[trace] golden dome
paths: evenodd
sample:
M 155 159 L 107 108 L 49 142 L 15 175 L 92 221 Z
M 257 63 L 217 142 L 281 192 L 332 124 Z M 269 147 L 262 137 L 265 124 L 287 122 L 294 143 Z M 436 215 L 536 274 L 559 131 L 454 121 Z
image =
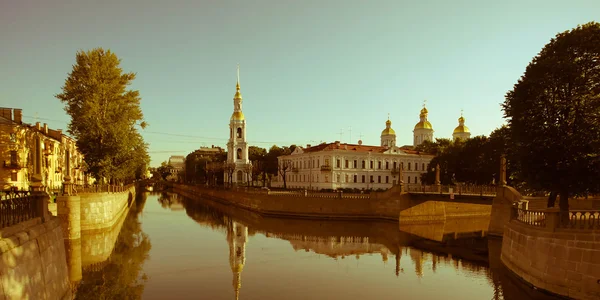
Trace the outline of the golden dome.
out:
M 428 109 L 427 111 L 426 107 L 423 107 L 422 111 L 421 109 L 421 114 L 427 114 L 428 113 Z
M 387 128 L 382 131 L 381 136 L 391 135 L 395 135 L 395 131 L 391 128 Z
M 430 122 L 428 121 L 423 121 L 425 122 L 420 122 L 415 125 L 414 129 L 432 129 L 432 126 Z
M 458 120 L 459 123 L 463 123 L 465 121 L 464 117 L 461 116 Z
M 232 117 L 231 115 L 231 120 L 238 120 L 240 121 L 245 120 L 245 116 L 244 116 L 243 112 L 239 111 L 241 112 L 233 112 Z
M 454 129 L 453 133 L 468 133 L 470 132 L 468 127 L 464 125 L 460 125 L 458 126 Z

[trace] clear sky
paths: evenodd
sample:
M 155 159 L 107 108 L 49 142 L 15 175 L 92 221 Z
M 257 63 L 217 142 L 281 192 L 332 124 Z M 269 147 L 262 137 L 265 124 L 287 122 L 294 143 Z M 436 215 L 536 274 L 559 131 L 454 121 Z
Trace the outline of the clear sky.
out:
M 56 98 L 75 61 L 75 51 L 102 47 L 116 52 L 125 71 L 138 73 L 132 87 L 140 91 L 145 118 L 150 125 L 143 133 L 155 167 L 171 155 L 185 155 L 201 146 L 225 146 L 235 90 L 236 64 L 241 64 L 241 88 L 250 144 L 267 148 L 274 144 L 283 145 L 328 142 L 340 140 L 355 143 L 361 136 L 365 144 L 377 144 L 389 112 L 399 145 L 412 144 L 412 131 L 425 98 L 436 137 L 450 137 L 463 108 L 467 126 L 474 135 L 487 135 L 504 122 L 500 104 L 533 57 L 557 33 L 590 21 L 600 21 L 600 0 L 437 1 L 279 0 L 218 1 L 84 0 L 1 0 L 0 8 L 0 106 L 22 108 L 26 123 L 45 122 L 52 128 L 66 128 L 70 119 Z

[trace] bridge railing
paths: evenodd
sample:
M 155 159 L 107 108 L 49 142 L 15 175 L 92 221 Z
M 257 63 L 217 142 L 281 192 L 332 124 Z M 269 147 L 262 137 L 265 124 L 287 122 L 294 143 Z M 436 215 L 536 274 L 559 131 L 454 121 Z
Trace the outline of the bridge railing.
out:
M 43 196 L 23 192 L 21 193 L 11 193 L 3 194 L 0 200 L 0 228 L 8 227 L 37 217 L 41 217 L 43 212 L 42 207 L 43 201 L 46 201 Z
M 450 190 L 452 190 L 452 193 L 456 195 L 468 195 L 491 196 L 496 196 L 496 186 L 488 185 L 490 186 L 482 185 L 466 185 L 462 184 L 452 185 L 434 185 L 412 184 L 405 184 L 404 187 L 405 191 L 409 193 L 425 193 L 446 194 L 450 194 Z
M 124 185 L 125 186 L 117 185 L 90 185 L 86 186 L 78 185 L 72 185 L 72 191 L 74 194 L 91 193 L 114 193 L 127 191 L 129 189 L 134 186 L 134 184 Z
M 572 210 L 567 213 L 568 217 L 560 214 L 562 213 L 556 208 L 551 208 L 544 210 L 529 210 L 520 208 L 515 205 L 511 208 L 511 220 L 515 220 L 520 223 L 530 226 L 544 229 L 554 231 L 558 229 L 567 230 L 600 230 L 600 211 L 596 210 Z

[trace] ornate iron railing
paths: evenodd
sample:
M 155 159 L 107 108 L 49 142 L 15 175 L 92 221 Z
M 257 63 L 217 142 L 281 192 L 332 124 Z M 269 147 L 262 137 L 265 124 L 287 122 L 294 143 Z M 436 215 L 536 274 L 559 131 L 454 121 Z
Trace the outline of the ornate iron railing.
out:
M 133 186 L 133 184 L 123 186 L 117 185 L 92 185 L 86 186 L 76 185 L 72 185 L 72 193 L 76 194 L 89 193 L 104 193 L 111 192 L 109 193 L 123 192 L 127 190 Z
M 496 186 L 465 185 L 434 185 L 412 184 L 405 184 L 405 191 L 411 193 L 429 193 L 446 194 L 450 194 L 450 190 L 452 189 L 452 193 L 456 195 L 468 195 L 491 196 L 496 196 Z
M 568 220 L 560 220 L 558 228 L 577 229 L 592 230 L 596 230 L 600 229 L 600 211 L 569 211 L 569 216 Z
M 40 211 L 38 202 L 42 200 L 42 197 L 32 195 L 28 193 L 10 193 L 2 196 L 0 203 L 0 228 L 12 226 L 31 219 L 37 217 Z

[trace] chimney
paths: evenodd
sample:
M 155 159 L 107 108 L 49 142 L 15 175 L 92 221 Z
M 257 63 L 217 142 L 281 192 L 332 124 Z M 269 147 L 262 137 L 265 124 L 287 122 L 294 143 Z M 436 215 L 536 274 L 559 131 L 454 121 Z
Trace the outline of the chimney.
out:
M 362 145 L 362 140 L 358 140 L 358 145 Z
M 48 132 L 48 128 L 47 123 L 44 123 L 43 130 L 44 134 L 46 134 L 47 136 Z
M 41 126 L 40 122 L 36 122 L 36 129 L 39 131 L 41 131 Z
M 19 123 L 17 124 L 22 124 L 22 109 L 14 109 L 14 122 Z
M 311 147 L 311 144 L 307 144 L 306 147 L 309 148 Z
M 12 109 L 8 108 L 2 108 L 1 115 L 3 117 L 7 119 L 12 121 Z
M 335 144 L 338 148 L 340 145 L 340 141 L 335 141 Z

